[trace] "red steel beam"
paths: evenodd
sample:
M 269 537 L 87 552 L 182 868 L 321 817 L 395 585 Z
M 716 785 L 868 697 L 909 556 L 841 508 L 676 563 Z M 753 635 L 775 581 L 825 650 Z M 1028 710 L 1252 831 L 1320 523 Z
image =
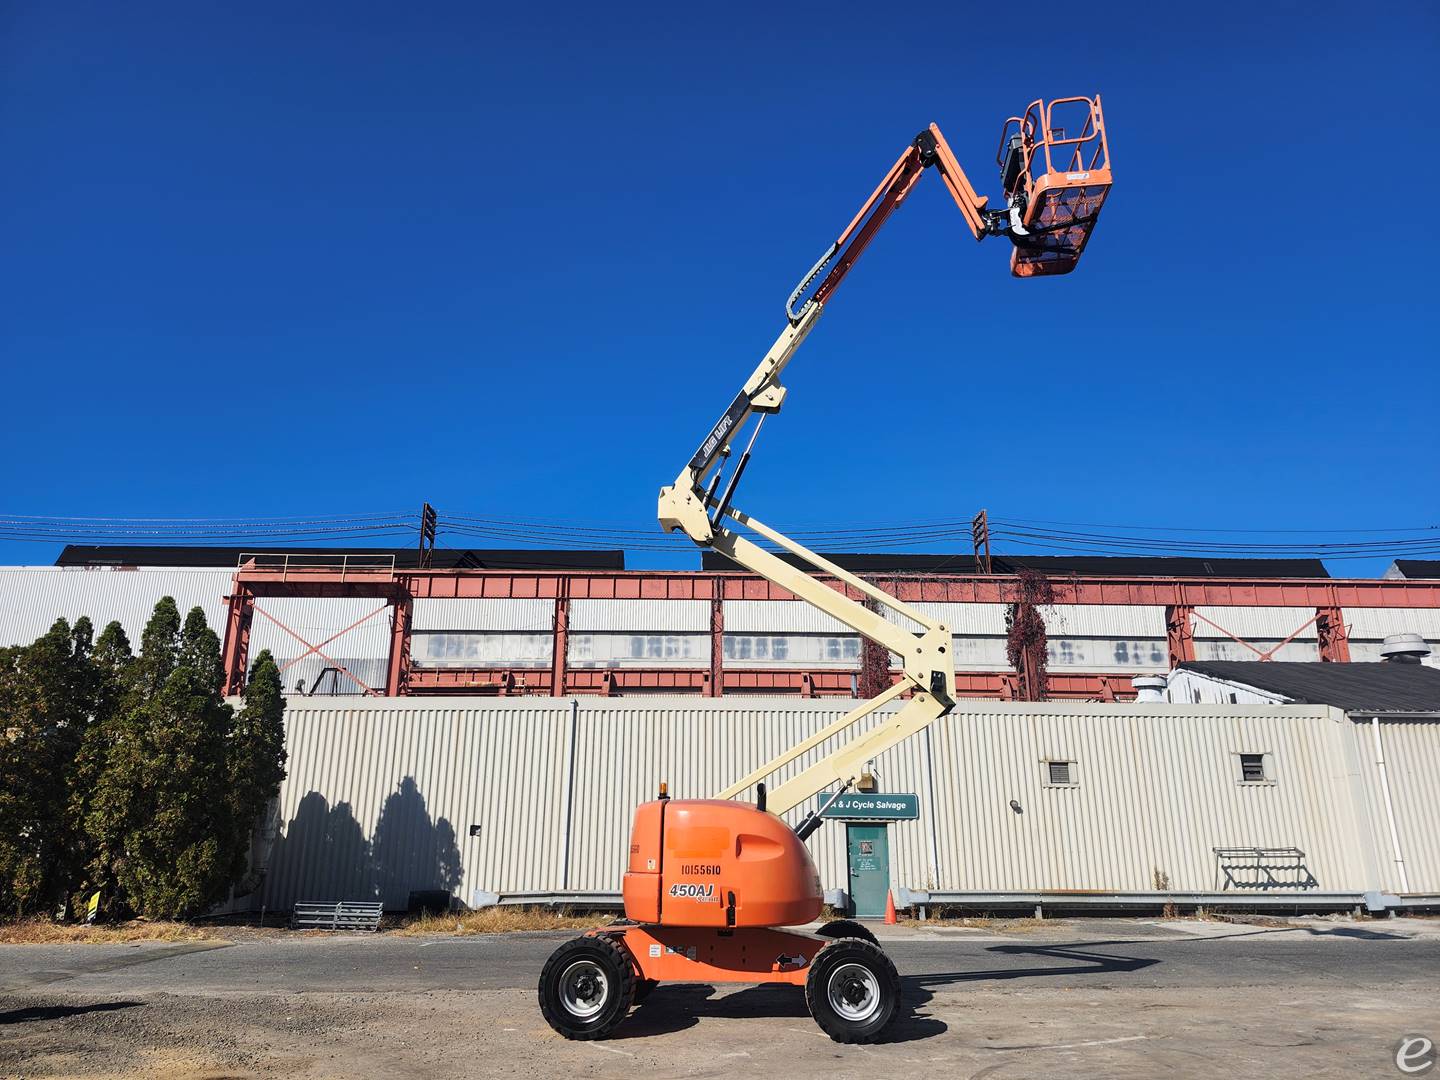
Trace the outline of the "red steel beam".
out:
M 352 568 L 342 572 L 338 568 L 332 573 L 243 569 L 235 577 L 258 596 L 303 596 L 320 597 L 409 594 L 418 598 L 556 598 L 567 585 L 570 599 L 711 599 L 718 594 L 724 599 L 794 599 L 787 591 L 763 579 L 741 573 L 708 571 L 578 571 L 406 570 L 365 574 Z M 1247 606 L 1440 608 L 1440 580 L 1102 577 L 1058 576 L 1051 579 L 1059 603 L 1170 606 Z M 885 576 L 886 585 L 902 600 L 971 603 L 1007 603 L 1015 601 L 1015 577 L 1005 575 Z
M 223 693 L 228 696 L 242 694 L 247 677 L 249 643 L 255 605 L 255 594 L 238 581 L 233 586 L 231 595 L 224 598 L 228 606 L 222 657 L 224 674 Z
M 552 661 L 550 682 L 552 696 L 563 696 L 567 691 L 567 670 L 569 627 L 569 597 L 568 592 L 569 578 L 563 578 L 559 580 L 560 588 L 556 596 L 553 623 Z
M 413 618 L 413 600 L 406 595 L 396 599 L 392 607 L 392 628 L 386 690 L 387 696 L 400 696 L 408 693 L 411 668 L 411 629 Z
M 724 656 L 724 603 L 717 589 L 711 600 L 710 643 L 710 671 L 709 692 L 710 696 L 719 696 L 723 693 L 725 685 Z
M 1348 634 L 1341 610 L 1336 607 L 1325 607 L 1318 610 L 1316 621 L 1319 652 L 1321 662 L 1349 662 L 1351 658 L 1348 641 Z
M 531 669 L 413 669 L 409 685 L 411 694 L 549 694 L 549 671 Z M 710 673 L 707 669 L 570 669 L 568 694 L 623 695 L 628 692 L 670 692 L 709 695 Z M 818 697 L 852 697 L 855 691 L 853 673 L 842 670 L 728 670 L 724 672 L 723 695 L 764 695 Z M 1128 675 L 1109 673 L 1049 673 L 1047 687 L 1051 699 L 1106 701 L 1133 699 Z M 1013 700 L 1017 695 L 1014 672 L 957 672 L 957 689 L 961 698 Z

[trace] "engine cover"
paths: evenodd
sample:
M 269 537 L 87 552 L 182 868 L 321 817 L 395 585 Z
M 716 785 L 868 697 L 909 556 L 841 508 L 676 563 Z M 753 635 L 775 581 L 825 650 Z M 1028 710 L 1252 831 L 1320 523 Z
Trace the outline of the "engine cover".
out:
M 760 927 L 804 924 L 820 916 L 823 900 L 820 878 L 805 845 L 779 817 L 748 804 L 725 800 L 662 799 L 638 806 L 632 828 L 628 869 L 624 877 L 625 916 L 640 923 L 698 927 Z

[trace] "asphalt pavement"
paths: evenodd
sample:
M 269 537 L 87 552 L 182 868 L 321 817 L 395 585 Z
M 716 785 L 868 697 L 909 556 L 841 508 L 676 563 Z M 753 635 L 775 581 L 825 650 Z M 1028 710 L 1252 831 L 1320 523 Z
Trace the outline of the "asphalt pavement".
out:
M 1078 920 L 999 929 L 876 927 L 902 975 L 907 1013 L 882 1046 L 846 1047 L 830 1042 L 809 1019 L 802 994 L 790 987 L 663 986 L 604 1043 L 569 1043 L 549 1031 L 535 1005 L 535 982 L 546 956 L 572 932 L 420 937 L 270 933 L 212 942 L 0 947 L 0 1076 L 258 1077 L 655 1076 L 737 1077 L 785 1072 L 788 1080 L 939 1074 L 976 1077 L 1318 1076 L 1393 1075 L 1398 1042 L 1415 1031 L 1440 1040 L 1440 922 L 1432 920 L 1350 921 L 1316 919 L 1283 926 L 1189 921 Z

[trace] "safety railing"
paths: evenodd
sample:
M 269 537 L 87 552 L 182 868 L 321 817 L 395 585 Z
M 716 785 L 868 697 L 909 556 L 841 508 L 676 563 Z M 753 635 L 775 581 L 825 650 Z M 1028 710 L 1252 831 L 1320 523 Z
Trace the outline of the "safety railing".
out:
M 395 556 L 391 554 L 289 553 L 241 552 L 237 561 L 237 571 L 244 573 L 257 573 L 277 576 L 282 580 L 296 579 L 303 580 L 323 575 L 328 579 L 374 581 L 378 578 L 394 578 Z
M 1042 100 L 1033 101 L 1022 116 L 1008 118 L 1005 123 L 996 156 L 997 163 L 1003 166 L 1007 150 L 1014 135 L 1020 134 L 1024 151 L 1023 170 L 1027 191 L 1044 174 L 1109 169 L 1108 147 L 1099 95 L 1093 99 L 1084 96 L 1055 99 L 1047 104 Z M 1056 169 L 1054 150 L 1070 146 L 1068 159 L 1063 167 Z M 1073 115 L 1080 133 L 1068 136 L 1065 124 Z M 1042 153 L 1043 170 L 1037 171 L 1036 153 Z

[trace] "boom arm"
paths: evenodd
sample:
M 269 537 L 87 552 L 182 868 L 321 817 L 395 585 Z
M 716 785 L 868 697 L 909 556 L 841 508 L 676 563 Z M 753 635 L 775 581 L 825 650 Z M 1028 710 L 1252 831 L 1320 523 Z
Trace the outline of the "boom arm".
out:
M 930 125 L 902 154 L 842 233 L 787 300 L 788 324 L 674 482 L 660 491 L 659 522 L 668 533 L 680 529 L 698 545 L 711 548 L 825 612 L 900 658 L 904 677 L 892 687 L 718 794 L 731 798 L 827 740 L 840 734 L 909 690 L 913 696 L 884 723 L 856 737 L 769 793 L 768 807 L 781 814 L 835 783 L 853 784 L 865 762 L 952 710 L 956 696 L 950 629 L 731 506 L 731 500 L 765 416 L 780 410 L 786 391 L 779 381 L 784 369 L 817 322 L 826 303 L 877 232 L 912 189 L 926 168 L 936 166 L 977 240 L 1004 231 L 1003 216 L 986 211 L 987 200 L 976 193 L 937 127 Z M 868 607 L 740 535 L 733 526 L 748 529 L 877 604 L 921 627 L 918 632 L 903 629 Z M 716 497 L 730 445 L 753 414 L 757 417 L 748 445 L 733 469 L 724 493 Z M 820 282 L 807 299 L 802 299 L 818 278 Z

